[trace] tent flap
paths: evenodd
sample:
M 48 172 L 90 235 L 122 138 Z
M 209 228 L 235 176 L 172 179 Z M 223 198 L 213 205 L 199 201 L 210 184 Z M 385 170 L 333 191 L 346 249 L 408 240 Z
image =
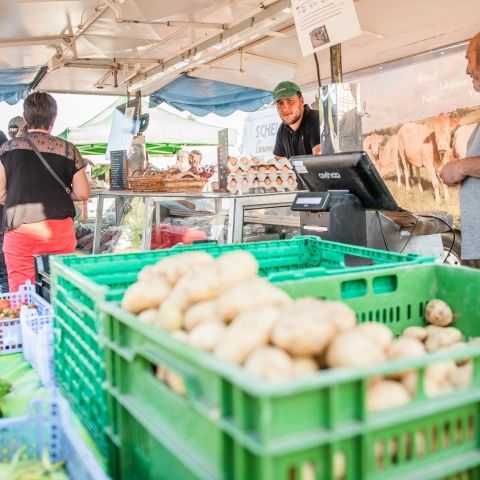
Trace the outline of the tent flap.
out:
M 8 104 L 12 105 L 26 97 L 30 89 L 30 85 L 36 76 L 39 68 L 36 67 L 32 68 L 25 68 L 0 70 L 0 102 L 5 100 Z
M 271 103 L 272 99 L 271 92 L 264 90 L 255 89 L 221 82 L 182 75 L 150 96 L 150 108 L 164 102 L 182 111 L 186 110 L 198 116 L 202 116 L 212 113 L 222 116 L 228 116 L 237 110 L 254 111 L 266 104 Z

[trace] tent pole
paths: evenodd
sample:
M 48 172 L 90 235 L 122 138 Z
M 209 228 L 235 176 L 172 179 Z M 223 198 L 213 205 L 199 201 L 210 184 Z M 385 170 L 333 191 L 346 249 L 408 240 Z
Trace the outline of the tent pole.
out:
M 342 83 L 343 79 L 342 56 L 341 44 L 337 44 L 330 47 L 330 57 L 331 75 L 331 79 L 332 83 Z

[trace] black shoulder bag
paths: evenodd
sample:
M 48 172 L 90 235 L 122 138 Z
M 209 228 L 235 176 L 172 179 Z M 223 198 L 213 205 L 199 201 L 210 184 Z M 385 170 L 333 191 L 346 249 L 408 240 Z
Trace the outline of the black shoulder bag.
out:
M 22 138 L 25 138 L 30 146 L 42 163 L 47 170 L 57 182 L 64 189 L 66 193 L 70 196 L 72 189 L 66 185 L 54 171 L 50 166 L 42 154 L 38 149 L 32 140 L 27 134 Z

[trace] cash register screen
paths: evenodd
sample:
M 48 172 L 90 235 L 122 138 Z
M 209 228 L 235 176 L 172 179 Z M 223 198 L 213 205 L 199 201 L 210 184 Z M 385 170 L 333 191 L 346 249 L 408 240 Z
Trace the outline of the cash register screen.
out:
M 325 155 L 312 155 L 291 157 L 290 160 L 297 175 L 311 192 L 319 192 L 331 190 L 345 190 L 357 196 L 363 206 L 367 209 L 396 211 L 400 209 L 366 152 L 360 151 L 358 152 L 348 152 Z

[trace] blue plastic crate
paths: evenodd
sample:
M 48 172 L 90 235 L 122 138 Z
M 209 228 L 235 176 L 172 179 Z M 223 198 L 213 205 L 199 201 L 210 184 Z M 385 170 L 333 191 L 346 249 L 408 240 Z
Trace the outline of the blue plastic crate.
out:
M 29 410 L 26 416 L 4 419 L 0 420 L 0 461 L 4 462 L 11 459 L 19 448 L 26 448 L 25 453 L 31 459 L 40 458 L 44 450 L 48 451 L 52 462 L 63 461 L 68 475 L 71 480 L 109 480 L 96 460 L 92 452 L 88 449 L 71 423 L 70 412 L 67 402 L 60 396 L 50 400 L 34 400 L 30 405 Z

